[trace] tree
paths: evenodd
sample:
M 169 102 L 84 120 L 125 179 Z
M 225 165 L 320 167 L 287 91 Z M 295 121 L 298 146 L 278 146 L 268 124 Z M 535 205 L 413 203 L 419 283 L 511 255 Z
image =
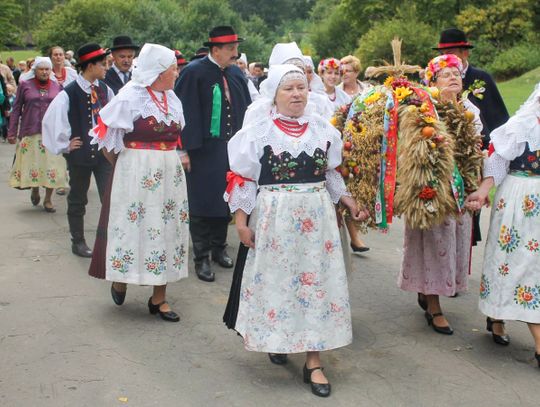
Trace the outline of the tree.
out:
M 0 47 L 5 47 L 9 45 L 12 45 L 17 42 L 19 32 L 19 28 L 14 23 L 21 15 L 22 9 L 16 0 L 2 0 L 2 4 L 0 7 Z

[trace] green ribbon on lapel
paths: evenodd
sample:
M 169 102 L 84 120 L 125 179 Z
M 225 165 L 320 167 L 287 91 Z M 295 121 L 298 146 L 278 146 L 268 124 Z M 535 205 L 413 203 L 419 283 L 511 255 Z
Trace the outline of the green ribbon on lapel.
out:
M 218 83 L 213 85 L 213 91 L 212 112 L 211 119 L 210 132 L 212 137 L 220 137 L 221 121 L 221 111 L 222 95 L 220 87 Z

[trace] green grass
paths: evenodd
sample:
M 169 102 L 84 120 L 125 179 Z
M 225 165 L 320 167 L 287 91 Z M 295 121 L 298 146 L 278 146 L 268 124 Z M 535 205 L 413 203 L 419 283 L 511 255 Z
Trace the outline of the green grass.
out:
M 498 87 L 501 93 L 510 115 L 513 115 L 520 106 L 529 96 L 532 92 L 535 86 L 540 80 L 540 67 L 528 72 L 517 78 L 515 78 L 505 82 L 498 83 Z
M 29 58 L 33 58 L 41 54 L 38 50 L 19 50 L 15 51 L 9 50 L 3 50 L 1 51 L 0 52 L 0 58 L 3 62 L 5 64 L 7 58 L 9 57 L 13 57 L 17 65 L 18 61 L 25 60 L 25 61 Z

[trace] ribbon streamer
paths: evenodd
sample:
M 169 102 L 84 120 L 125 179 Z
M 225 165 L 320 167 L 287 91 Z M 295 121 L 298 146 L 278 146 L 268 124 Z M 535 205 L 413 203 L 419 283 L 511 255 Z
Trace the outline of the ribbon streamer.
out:
M 220 136 L 221 128 L 221 119 L 222 95 L 220 87 L 218 83 L 213 85 L 213 93 L 212 110 L 210 130 L 211 136 L 216 138 Z

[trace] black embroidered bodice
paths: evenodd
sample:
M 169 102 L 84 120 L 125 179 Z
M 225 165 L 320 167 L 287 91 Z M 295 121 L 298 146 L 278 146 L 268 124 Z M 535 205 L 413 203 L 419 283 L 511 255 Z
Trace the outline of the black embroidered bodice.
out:
M 540 150 L 533 152 L 531 152 L 527 143 L 524 153 L 520 156 L 511 161 L 510 166 L 510 171 L 521 171 L 529 173 L 536 175 L 540 175 Z
M 295 159 L 289 152 L 284 152 L 278 155 L 274 154 L 271 146 L 265 146 L 263 155 L 260 160 L 262 166 L 260 176 L 258 181 L 259 185 L 284 184 L 289 184 L 312 183 L 324 181 L 326 177 L 325 173 L 327 168 L 327 153 L 319 148 L 314 151 L 312 158 L 304 152 L 300 153 Z

